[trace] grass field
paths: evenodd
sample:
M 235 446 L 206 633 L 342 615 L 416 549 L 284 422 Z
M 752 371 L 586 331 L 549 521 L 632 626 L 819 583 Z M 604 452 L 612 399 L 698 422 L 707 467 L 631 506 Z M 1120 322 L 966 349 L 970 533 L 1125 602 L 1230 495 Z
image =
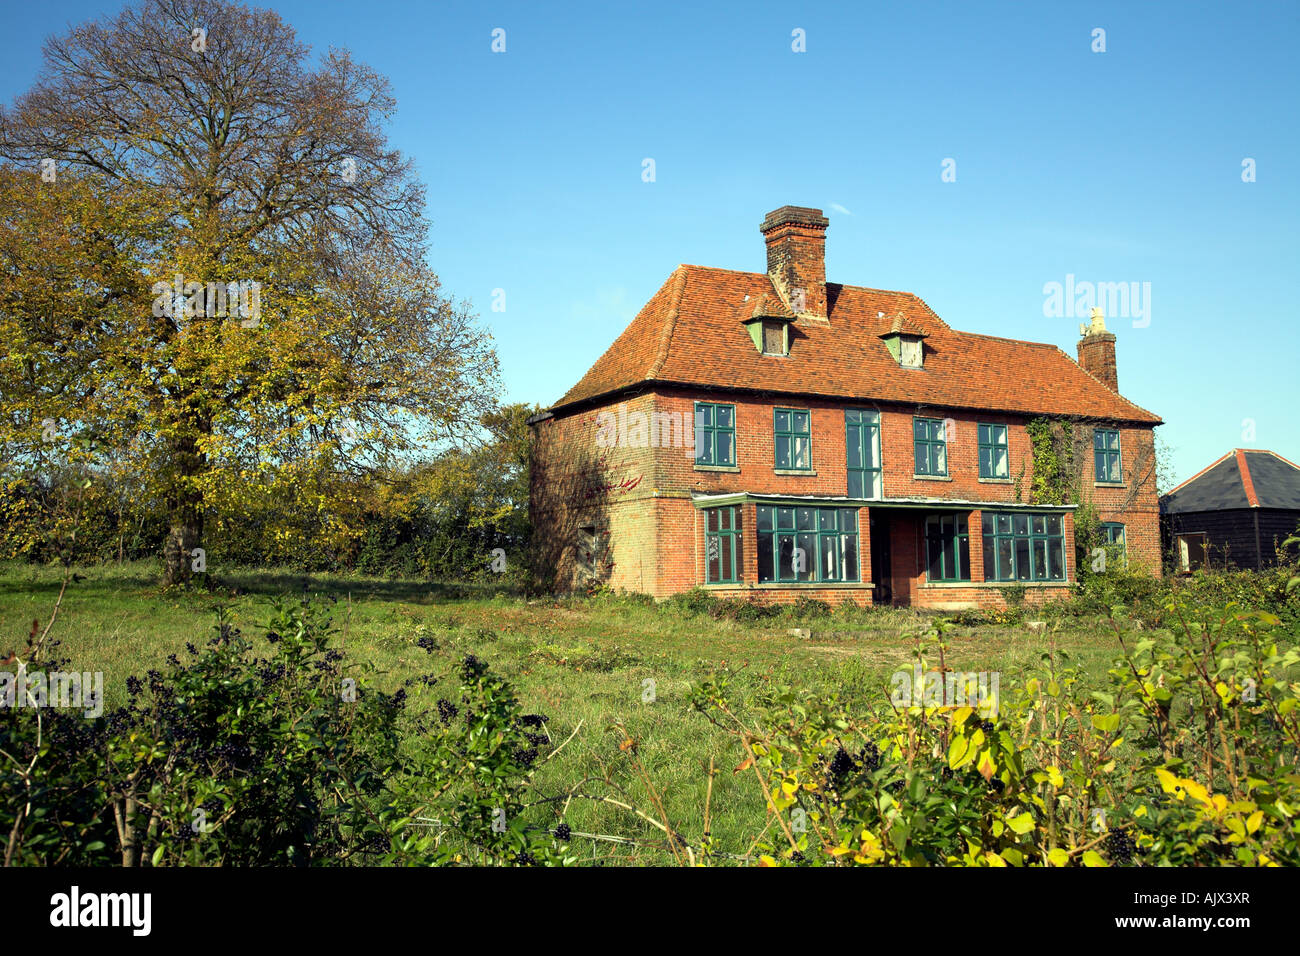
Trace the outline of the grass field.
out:
M 717 769 L 711 796 L 711 831 L 721 850 L 743 855 L 764 826 L 763 802 L 752 776 L 732 773 L 744 758 L 739 746 L 688 707 L 691 683 L 726 667 L 738 699 L 751 699 L 773 685 L 790 685 L 812 695 L 835 693 L 851 705 L 875 706 L 887 699 L 890 673 L 911 666 L 918 635 L 932 618 L 904 609 L 838 610 L 832 615 L 801 620 L 791 612 L 756 625 L 722 621 L 628 598 L 530 599 L 497 588 L 250 570 L 225 575 L 226 593 L 160 594 L 154 563 L 79 569 L 80 580 L 70 585 L 52 635 L 63 642 L 57 651 L 79 670 L 102 671 L 108 707 L 124 701 L 126 677 L 165 665 L 166 657 L 211 636 L 217 606 L 228 605 L 230 620 L 259 641 L 274 598 L 304 593 L 334 595 L 339 642 L 349 655 L 374 662 L 384 689 L 392 689 L 428 663 L 415 641 L 429 635 L 451 654 L 475 654 L 512 681 L 527 711 L 549 715 L 548 731 L 559 750 L 537 769 L 538 798 L 561 797 L 570 790 L 631 804 L 658 818 L 657 801 L 677 831 L 694 841 L 702 835 L 710 759 Z M 999 672 L 1004 695 L 1040 664 L 1048 639 L 1022 625 L 957 629 L 949 635 L 948 665 L 961 670 Z M 17 563 L 0 565 L 0 654 L 21 647 L 34 619 L 46 623 L 61 584 L 61 571 Z M 544 801 L 535 808 L 538 825 L 554 826 L 561 813 L 575 832 L 627 837 L 655 844 L 663 834 L 619 806 L 590 799 Z M 1054 641 L 1094 680 L 1102 675 L 1119 649 L 1108 624 L 1049 618 Z M 667 855 L 660 850 L 586 839 L 574 841 L 575 849 L 608 862 L 653 862 Z M 626 735 L 638 742 L 634 758 L 619 748 Z M 808 640 L 787 632 L 796 626 L 812 630 Z M 653 681 L 654 701 L 643 702 L 649 681 Z

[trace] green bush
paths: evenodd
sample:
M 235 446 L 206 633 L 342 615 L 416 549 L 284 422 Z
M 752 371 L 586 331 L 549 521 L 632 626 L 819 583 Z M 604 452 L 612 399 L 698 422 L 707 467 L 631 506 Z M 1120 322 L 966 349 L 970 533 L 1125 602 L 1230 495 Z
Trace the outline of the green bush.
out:
M 1300 780 L 1296 752 L 1300 741 L 1300 651 L 1280 643 L 1295 638 L 1276 616 L 1229 606 L 1217 608 L 1171 605 L 1168 617 L 1178 625 L 1132 643 L 1116 628 L 1121 650 L 1104 689 L 1089 692 L 1064 654 L 1045 653 L 1043 671 L 1008 693 L 963 673 L 939 696 L 913 697 L 910 671 L 887 702 L 866 713 L 848 710 L 834 697 L 813 701 L 803 688 L 778 688 L 750 708 L 732 699 L 726 672 L 705 681 L 693 695 L 693 706 L 741 745 L 776 819 L 756 840 L 762 864 L 1005 866 L 1207 865 L 1300 866 Z M 928 637 L 943 658 L 942 633 L 953 625 L 940 619 Z M 916 660 L 923 673 L 942 674 L 921 646 Z
M 190 644 L 186 663 L 173 654 L 167 670 L 128 680 L 129 704 L 95 719 L 55 709 L 7 708 L 0 712 L 0 751 L 8 755 L 0 772 L 0 809 L 6 862 L 34 865 L 290 865 L 564 862 L 550 835 L 523 825 L 524 794 L 540 749 L 549 738 L 536 732 L 546 718 L 522 714 L 509 685 L 472 656 L 456 661 L 442 657 L 436 640 L 419 639 L 435 668 L 388 695 L 370 687 L 370 669 L 329 646 L 332 630 L 326 609 L 303 601 L 278 605 L 265 631 L 271 653 L 260 657 L 253 642 L 218 617 L 217 635 L 200 648 Z M 56 671 L 57 663 L 36 658 L 29 665 Z

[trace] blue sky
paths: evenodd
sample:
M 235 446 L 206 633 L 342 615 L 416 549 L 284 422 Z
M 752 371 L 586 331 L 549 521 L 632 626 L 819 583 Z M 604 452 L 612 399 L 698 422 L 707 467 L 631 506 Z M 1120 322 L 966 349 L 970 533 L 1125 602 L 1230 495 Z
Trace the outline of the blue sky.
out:
M 1149 320 L 1107 317 L 1116 334 L 1121 392 L 1160 415 L 1180 481 L 1233 447 L 1264 447 L 1300 462 L 1300 337 L 1295 282 L 1300 269 L 1299 2 L 1276 3 L 540 4 L 294 0 L 273 5 L 317 51 L 341 45 L 391 78 L 399 103 L 391 142 L 413 158 L 429 189 L 433 263 L 450 293 L 470 300 L 497 339 L 508 400 L 550 404 L 580 377 L 680 262 L 762 272 L 765 254 L 757 227 L 765 212 L 784 204 L 819 206 L 828 212 L 827 269 L 831 281 L 916 292 L 958 329 L 1054 343 L 1073 356 L 1080 318 L 1044 316 L 1046 282 L 1150 283 Z M 9 102 L 33 82 L 44 36 L 122 7 L 108 0 L 64 0 L 45 4 L 7 4 L 0 44 L 0 97 Z M 491 52 L 492 32 L 506 30 L 506 53 Z M 493 289 L 505 289 L 505 312 L 492 312 Z M 1255 160 L 1256 182 L 1241 181 L 1245 158 Z M 805 31 L 806 53 L 791 50 L 794 29 Z M 946 158 L 956 162 L 956 182 L 940 179 Z M 655 160 L 655 182 L 641 179 L 644 158 Z M 1092 52 L 1096 28 L 1105 29 L 1105 53 Z

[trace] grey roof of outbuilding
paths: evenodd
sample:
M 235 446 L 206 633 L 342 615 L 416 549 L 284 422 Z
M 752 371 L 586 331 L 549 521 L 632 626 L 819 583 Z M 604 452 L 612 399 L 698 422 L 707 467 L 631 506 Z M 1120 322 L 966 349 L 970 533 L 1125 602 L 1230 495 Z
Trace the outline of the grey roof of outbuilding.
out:
M 1271 451 L 1263 450 L 1235 449 L 1162 497 L 1160 501 L 1162 512 L 1171 514 L 1253 508 L 1300 510 L 1300 467 Z

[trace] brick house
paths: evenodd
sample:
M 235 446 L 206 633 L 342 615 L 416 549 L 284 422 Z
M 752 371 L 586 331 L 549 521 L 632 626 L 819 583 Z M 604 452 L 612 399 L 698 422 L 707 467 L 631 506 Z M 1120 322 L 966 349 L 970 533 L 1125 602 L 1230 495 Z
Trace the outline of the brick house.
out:
M 1002 604 L 1006 587 L 1024 587 L 1031 602 L 1059 596 L 1075 581 L 1074 506 L 1032 504 L 1033 454 L 1027 424 L 1035 419 L 1067 421 L 1088 465 L 1081 482 L 1083 498 L 1098 510 L 1107 540 L 1125 546 L 1129 560 L 1160 572 L 1160 536 L 1152 432 L 1161 419 L 1118 394 L 1114 337 L 1097 309 L 1078 344 L 1078 363 L 1054 346 L 953 330 L 914 294 L 828 283 L 823 262 L 828 221 L 819 210 L 785 205 L 762 220 L 768 260 L 765 274 L 681 265 L 580 381 L 548 410 L 534 417 L 531 500 L 536 568 L 558 591 L 599 584 L 662 598 L 699 585 L 720 595 L 788 603 L 802 594 L 833 602 L 888 603 L 949 609 Z

